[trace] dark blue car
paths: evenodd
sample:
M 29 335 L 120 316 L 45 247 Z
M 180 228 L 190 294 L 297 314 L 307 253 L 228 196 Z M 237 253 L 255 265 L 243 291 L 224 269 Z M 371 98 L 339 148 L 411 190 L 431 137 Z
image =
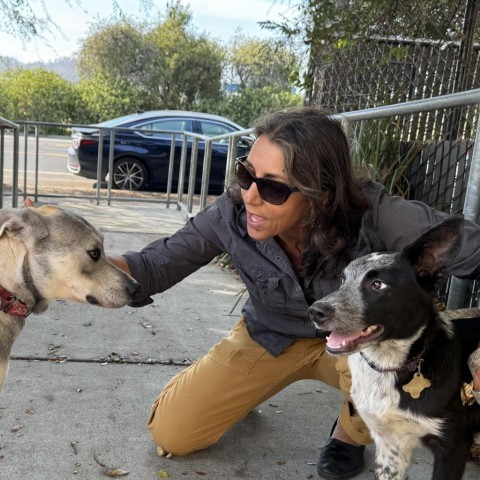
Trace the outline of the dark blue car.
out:
M 154 132 L 154 130 L 166 131 L 191 132 L 210 137 L 241 131 L 243 127 L 223 117 L 201 113 L 182 111 L 173 111 L 163 110 L 137 113 L 103 122 L 88 128 L 72 128 L 72 144 L 69 148 L 67 168 L 72 173 L 88 178 L 97 179 L 99 131 L 96 127 L 113 128 L 128 128 L 132 131 L 115 131 L 114 143 L 112 184 L 114 188 L 129 190 L 146 190 L 165 191 L 167 186 L 172 134 Z M 221 194 L 224 186 L 228 145 L 228 141 L 212 142 L 211 164 L 209 186 L 209 194 Z M 182 141 L 182 135 L 177 135 L 176 140 L 172 185 L 172 191 L 177 191 Z M 103 130 L 103 153 L 101 181 L 105 181 L 108 171 L 110 143 L 110 130 Z M 205 142 L 199 141 L 196 174 L 196 192 L 200 192 L 203 164 L 203 159 Z M 253 139 L 249 136 L 240 138 L 237 148 L 236 157 L 247 154 Z M 188 166 L 193 138 L 189 137 L 185 178 L 185 191 L 188 183 L 189 173 Z

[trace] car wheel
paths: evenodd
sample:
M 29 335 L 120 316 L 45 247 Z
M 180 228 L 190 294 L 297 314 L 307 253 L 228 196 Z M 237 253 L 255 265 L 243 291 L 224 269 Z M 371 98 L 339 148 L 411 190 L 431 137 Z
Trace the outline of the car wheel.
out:
M 125 158 L 115 162 L 113 169 L 113 175 L 112 182 L 114 187 L 123 190 L 129 190 L 134 191 L 141 190 L 146 185 L 148 178 L 148 174 L 146 169 L 142 162 L 133 158 Z

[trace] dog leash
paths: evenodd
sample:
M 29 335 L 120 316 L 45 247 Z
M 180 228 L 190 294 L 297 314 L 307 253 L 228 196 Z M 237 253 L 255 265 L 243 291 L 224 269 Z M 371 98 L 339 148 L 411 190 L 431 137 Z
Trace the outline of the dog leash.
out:
M 22 318 L 26 318 L 31 312 L 27 305 L 16 298 L 12 293 L 0 286 L 0 310 L 9 315 L 16 317 Z

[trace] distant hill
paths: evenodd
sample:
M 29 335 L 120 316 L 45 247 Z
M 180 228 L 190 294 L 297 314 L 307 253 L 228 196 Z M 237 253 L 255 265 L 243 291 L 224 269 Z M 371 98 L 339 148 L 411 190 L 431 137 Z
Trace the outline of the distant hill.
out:
M 65 79 L 72 82 L 78 82 L 78 76 L 75 67 L 75 62 L 72 58 L 66 57 L 61 57 L 53 61 L 47 62 L 37 62 L 23 63 L 11 57 L 0 56 L 0 73 L 8 69 L 21 67 L 26 69 L 43 68 L 48 71 L 52 71 L 58 74 Z

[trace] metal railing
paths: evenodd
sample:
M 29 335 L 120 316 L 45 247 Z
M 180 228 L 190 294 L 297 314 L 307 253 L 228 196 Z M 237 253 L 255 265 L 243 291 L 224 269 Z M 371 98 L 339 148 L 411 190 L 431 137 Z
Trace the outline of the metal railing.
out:
M 19 151 L 19 137 L 20 129 L 19 125 L 0 117 L 0 208 L 3 208 L 4 188 L 4 182 L 5 146 L 5 131 L 13 131 L 12 137 L 13 141 L 12 152 L 12 169 L 13 173 L 12 184 L 12 207 L 18 207 L 18 179 L 19 167 L 18 163 L 19 157 L 18 153 Z
M 56 198 L 76 198 L 95 201 L 98 206 L 104 200 L 109 205 L 114 201 L 132 201 L 132 196 L 122 196 L 122 191 L 114 189 L 113 175 L 109 175 L 105 183 L 105 171 L 112 172 L 117 158 L 115 154 L 115 136 L 122 132 L 131 132 L 133 129 L 120 127 L 110 128 L 87 125 L 46 122 L 20 121 L 16 124 L 5 121 L 5 128 L 15 126 L 15 132 L 12 138 L 15 144 L 12 154 L 14 164 L 13 168 L 14 174 L 12 196 L 12 204 L 18 205 L 18 197 L 33 197 L 36 202 L 39 197 Z M 136 197 L 134 201 L 143 202 L 164 203 L 168 207 L 173 204 L 187 216 L 193 216 L 194 212 L 206 206 L 208 199 L 213 149 L 216 142 L 225 143 L 225 163 L 223 167 L 225 176 L 234 161 L 238 140 L 242 137 L 242 133 L 209 137 L 191 132 L 183 131 L 135 129 L 140 134 L 148 134 L 148 138 L 154 139 L 153 135 L 161 135 L 166 142 L 165 136 L 171 136 L 169 152 L 167 181 L 164 198 L 150 196 Z M 86 129 L 95 133 L 98 145 L 96 185 L 94 194 L 61 194 L 39 190 L 39 174 L 41 170 L 41 157 L 40 144 L 42 129 L 80 129 Z M 34 144 L 33 177 L 33 190 L 29 190 L 28 181 L 28 158 Z M 200 190 L 198 193 L 197 170 L 202 162 Z M 19 139 L 22 143 L 23 169 L 20 165 Z M 23 184 L 19 190 L 19 174 L 23 170 Z M 104 152 L 104 143 L 108 141 L 108 156 Z M 178 184 L 174 185 L 174 173 L 178 174 Z M 0 199 L 10 194 L 1 191 Z M 2 155 L 4 155 L 4 141 L 0 146 Z M 180 149 L 180 157 L 174 153 Z M 65 166 L 67 158 L 67 151 L 65 151 Z M 200 162 L 200 151 L 204 154 Z M 2 162 L 0 172 L 4 171 Z M 176 199 L 173 198 L 176 190 Z
M 420 112 L 433 112 L 474 106 L 474 112 L 469 112 L 469 131 L 461 134 L 468 136 L 468 146 L 463 148 L 461 157 L 455 158 L 451 139 L 447 151 L 448 167 L 453 167 L 453 173 L 443 173 L 444 166 L 438 167 L 435 162 L 443 155 L 424 155 L 426 164 L 420 172 L 434 172 L 433 176 L 444 184 L 450 182 L 450 190 L 462 190 L 461 201 L 456 200 L 455 207 L 453 200 L 441 201 L 442 209 L 451 213 L 462 211 L 466 218 L 478 222 L 480 210 L 480 135 L 478 109 L 480 102 L 480 89 L 437 97 L 368 109 L 334 114 L 333 117 L 341 119 L 348 136 L 357 122 L 373 121 L 384 118 L 409 118 Z M 216 137 L 207 137 L 187 132 L 155 131 L 155 133 L 168 133 L 172 135 L 172 146 L 176 145 L 177 139 L 181 137 L 181 150 L 176 201 L 172 197 L 172 177 L 175 160 L 172 147 L 170 151 L 168 178 L 165 199 L 135 199 L 135 201 L 151 201 L 175 205 L 187 216 L 191 216 L 208 203 L 208 191 L 211 169 L 212 152 L 215 142 L 221 141 L 228 142 L 224 177 L 229 178 L 233 171 L 238 142 L 241 137 L 252 133 L 252 128 L 241 131 Z M 18 204 L 18 142 L 20 127 L 24 129 L 24 166 L 26 178 L 28 131 L 33 128 L 36 148 L 35 155 L 35 196 L 39 195 L 37 182 L 39 166 L 38 149 L 39 130 L 44 126 L 54 126 L 68 128 L 86 126 L 35 122 L 20 122 L 16 124 L 5 121 L 1 131 L 0 151 L 3 152 L 4 140 L 3 133 L 5 129 L 13 130 L 15 147 L 13 152 L 14 160 L 14 171 L 12 189 L 12 204 Z M 100 190 L 103 156 L 99 152 L 96 195 L 81 198 L 94 198 L 98 204 L 102 202 L 133 200 L 112 195 L 112 180 L 110 175 L 106 194 Z M 467 295 L 467 283 L 453 278 L 450 287 L 448 306 L 454 308 L 464 305 Z M 110 148 L 108 158 L 108 170 L 112 170 L 114 159 L 113 145 L 116 132 L 123 129 L 99 128 L 99 142 L 102 143 L 104 137 L 109 134 Z M 195 194 L 195 181 L 199 160 L 199 145 L 203 146 L 203 162 L 200 194 Z M 436 139 L 435 143 L 425 150 L 434 149 L 446 150 L 440 139 Z M 431 206 L 438 208 L 435 197 L 427 201 Z M 23 196 L 30 195 L 24 179 Z M 189 174 L 186 192 L 185 190 L 187 167 Z M 419 182 L 425 182 L 425 176 L 419 175 Z M 465 138 L 458 138 L 454 141 L 465 142 Z M 40 196 L 59 196 L 51 194 L 42 194 Z M 190 158 L 186 155 L 190 148 Z M 1 159 L 3 164 L 3 153 Z

